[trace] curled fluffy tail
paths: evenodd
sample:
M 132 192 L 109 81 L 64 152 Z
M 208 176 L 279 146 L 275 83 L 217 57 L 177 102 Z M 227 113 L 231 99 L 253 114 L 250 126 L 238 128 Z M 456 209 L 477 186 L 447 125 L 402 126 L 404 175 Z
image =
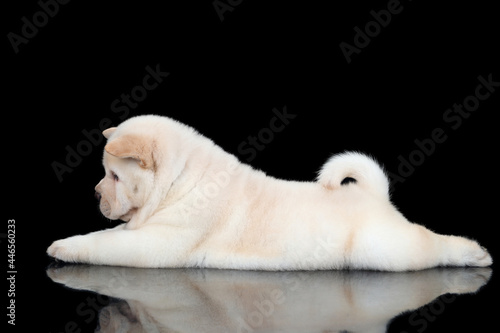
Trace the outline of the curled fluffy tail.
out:
M 345 152 L 331 157 L 322 167 L 318 174 L 317 180 L 320 184 L 329 189 L 336 189 L 340 188 L 342 181 L 346 178 L 352 178 L 356 180 L 357 186 L 362 187 L 376 195 L 381 195 L 389 200 L 389 183 L 388 178 L 381 166 L 372 158 L 364 154 L 356 152 Z

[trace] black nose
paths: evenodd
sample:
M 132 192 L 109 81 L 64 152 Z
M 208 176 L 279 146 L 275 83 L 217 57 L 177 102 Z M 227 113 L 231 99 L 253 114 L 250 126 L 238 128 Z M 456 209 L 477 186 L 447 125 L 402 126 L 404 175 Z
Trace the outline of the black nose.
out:
M 101 199 L 101 194 L 99 192 L 95 192 L 95 197 L 99 202 Z

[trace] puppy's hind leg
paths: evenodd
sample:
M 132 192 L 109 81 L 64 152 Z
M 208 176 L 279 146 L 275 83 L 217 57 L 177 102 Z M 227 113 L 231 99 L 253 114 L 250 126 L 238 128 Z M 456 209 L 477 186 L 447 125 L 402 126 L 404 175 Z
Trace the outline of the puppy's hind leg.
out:
M 468 266 L 485 267 L 491 265 L 492 260 L 488 252 L 474 241 L 461 237 L 440 235 L 433 232 L 420 225 L 411 223 L 401 218 L 388 223 L 373 223 L 360 230 L 356 238 L 356 244 L 349 256 L 350 267 L 355 268 L 396 271 L 419 270 L 439 266 Z
M 492 258 L 486 249 L 478 244 L 477 242 L 463 237 L 453 236 L 441 236 L 443 240 L 443 252 L 442 254 L 443 258 L 441 264 L 445 266 L 464 266 L 485 267 L 490 266 L 493 262 Z

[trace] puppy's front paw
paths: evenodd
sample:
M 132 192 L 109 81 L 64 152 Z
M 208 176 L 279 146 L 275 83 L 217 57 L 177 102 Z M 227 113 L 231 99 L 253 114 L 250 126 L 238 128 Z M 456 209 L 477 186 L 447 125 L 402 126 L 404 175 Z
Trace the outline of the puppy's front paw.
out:
M 56 259 L 66 262 L 82 262 L 85 257 L 86 253 L 88 252 L 85 247 L 83 236 L 75 236 L 72 237 L 56 241 L 50 246 L 47 250 L 48 255 Z

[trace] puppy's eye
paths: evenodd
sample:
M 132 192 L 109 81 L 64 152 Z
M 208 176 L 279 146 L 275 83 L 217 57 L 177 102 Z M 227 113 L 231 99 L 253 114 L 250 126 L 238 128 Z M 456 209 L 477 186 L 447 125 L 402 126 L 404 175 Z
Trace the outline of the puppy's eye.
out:
M 115 181 L 119 181 L 119 179 L 118 175 L 113 172 L 112 171 L 112 176 Z

